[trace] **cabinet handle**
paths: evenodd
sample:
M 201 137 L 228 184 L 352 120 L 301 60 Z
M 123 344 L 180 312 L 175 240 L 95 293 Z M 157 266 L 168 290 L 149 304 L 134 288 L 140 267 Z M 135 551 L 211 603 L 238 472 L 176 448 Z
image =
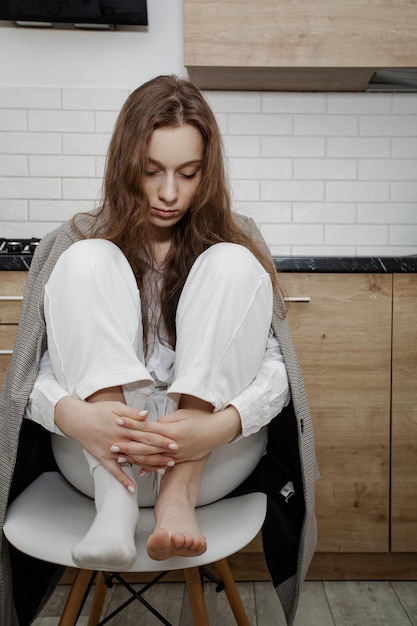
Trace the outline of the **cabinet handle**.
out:
M 4 296 L 0 296 L 0 301 L 22 301 L 23 299 L 23 295 L 19 296 L 10 296 L 6 295 Z
M 311 297 L 305 296 L 307 297 L 299 296 L 296 296 L 292 297 L 284 297 L 284 301 L 289 302 L 309 302 L 311 301 Z
M 9 355 L 13 354 L 13 350 L 9 349 L 2 349 L 4 350 L 0 350 L 0 355 Z

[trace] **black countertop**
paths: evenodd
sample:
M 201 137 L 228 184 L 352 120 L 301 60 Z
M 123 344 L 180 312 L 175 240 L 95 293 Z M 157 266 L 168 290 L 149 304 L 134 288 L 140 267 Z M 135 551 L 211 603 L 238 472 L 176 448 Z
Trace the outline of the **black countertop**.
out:
M 300 257 L 285 257 L 273 256 L 276 267 L 281 272 L 350 273 L 402 273 L 417 272 L 417 255 L 412 256 L 396 257 L 337 257 L 333 256 L 311 257 L 306 256 Z
M 0 270 L 19 271 L 27 271 L 29 268 L 35 251 L 40 239 L 31 237 L 33 238 L 26 239 L 12 239 L 0 238 Z
M 400 257 L 340 257 L 330 256 L 312 257 L 308 256 L 298 257 L 288 257 L 274 256 L 274 262 L 280 272 L 353 273 L 404 273 L 417 272 L 417 255 Z M 27 271 L 30 266 L 33 254 L 28 252 L 17 254 L 4 254 L 0 253 L 0 271 Z
M 33 254 L 13 254 L 1 255 L 0 253 L 0 271 L 27 271 L 29 268 L 32 260 Z

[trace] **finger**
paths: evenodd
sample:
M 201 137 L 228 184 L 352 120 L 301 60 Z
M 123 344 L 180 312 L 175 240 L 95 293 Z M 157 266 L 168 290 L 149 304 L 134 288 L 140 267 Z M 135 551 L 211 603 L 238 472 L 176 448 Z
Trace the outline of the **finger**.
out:
M 132 430 L 135 430 L 139 432 L 145 432 L 154 434 L 160 436 L 167 437 L 168 426 L 163 424 L 158 421 L 152 421 L 145 419 L 133 419 L 126 416 L 121 415 L 117 417 L 120 417 L 123 421 L 123 426 Z
M 110 451 L 120 456 L 132 459 L 135 464 L 142 464 L 142 459 L 146 463 L 150 458 L 164 459 L 162 465 L 166 466 L 168 462 L 178 460 L 179 456 L 175 453 L 156 447 L 139 444 L 132 442 L 122 442 L 119 444 L 111 446 Z M 150 464 L 155 465 L 155 460 L 151 460 Z
M 139 476 L 142 476 L 148 473 L 157 473 L 161 475 L 165 474 L 167 467 L 160 467 L 149 465 L 141 466 L 141 470 L 139 472 Z M 136 466 L 135 460 L 129 457 L 125 456 L 119 456 L 117 460 L 118 463 L 121 464 L 129 463 Z
M 178 421 L 182 421 L 185 417 L 178 412 L 177 412 L 169 414 L 165 415 L 164 415 L 158 418 L 157 423 L 164 424 L 177 422 Z
M 148 416 L 148 412 L 144 410 L 142 411 L 123 405 L 119 405 L 121 406 L 112 412 L 118 417 L 116 418 L 124 420 L 124 418 L 132 420 L 136 422 L 141 422 L 146 420 Z
M 114 444 L 110 447 L 110 451 L 117 454 L 121 454 L 124 456 L 128 456 L 130 455 L 135 457 L 140 456 L 148 456 L 152 454 L 165 454 L 166 450 L 157 446 L 151 446 L 147 444 L 141 442 L 139 443 L 135 441 L 121 441 Z
M 159 467 L 164 468 L 169 467 L 173 467 L 175 464 L 175 460 L 162 454 L 145 455 L 141 454 L 136 455 L 132 454 L 128 455 L 122 454 L 121 456 L 131 459 L 135 465 L 151 468 L 154 470 Z
M 130 463 L 130 464 L 134 464 L 134 460 L 129 457 L 125 455 L 119 455 L 117 459 L 117 463 L 119 464 Z
M 129 429 L 129 426 L 126 420 L 123 420 L 124 423 L 120 425 L 127 429 L 124 432 L 124 438 L 131 441 L 158 449 L 162 451 L 169 450 L 175 451 L 178 449 L 178 445 L 174 439 L 142 429 Z M 118 445 L 117 441 L 114 445 Z
M 134 493 L 136 490 L 136 483 L 130 479 L 127 475 L 117 463 L 111 462 L 106 462 L 105 465 L 106 469 L 124 486 L 128 489 L 129 492 Z
M 132 420 L 133 419 L 137 421 L 144 421 L 147 419 L 148 415 L 148 411 L 144 410 L 140 411 L 136 411 L 136 415 L 132 416 Z

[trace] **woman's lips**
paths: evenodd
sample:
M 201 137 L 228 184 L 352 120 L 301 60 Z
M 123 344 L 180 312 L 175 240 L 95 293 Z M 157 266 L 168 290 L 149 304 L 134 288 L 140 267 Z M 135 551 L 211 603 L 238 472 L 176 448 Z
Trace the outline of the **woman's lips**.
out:
M 162 218 L 168 219 L 173 217 L 177 212 L 176 210 L 169 210 L 161 209 L 153 207 L 152 209 L 153 213 L 157 215 Z

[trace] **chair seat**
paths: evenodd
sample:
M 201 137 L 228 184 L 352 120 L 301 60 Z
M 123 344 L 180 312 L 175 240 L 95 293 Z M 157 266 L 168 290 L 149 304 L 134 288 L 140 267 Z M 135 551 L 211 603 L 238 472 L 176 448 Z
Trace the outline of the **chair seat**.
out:
M 4 527 L 4 533 L 9 542 L 22 552 L 39 559 L 64 566 L 77 567 L 71 556 L 71 548 L 85 535 L 95 516 L 94 502 L 71 486 L 62 475 L 56 472 L 49 472 L 43 474 L 19 495 L 8 509 Z M 146 541 L 154 527 L 153 508 L 141 509 L 136 543 L 137 547 L 137 559 L 128 572 L 153 572 L 165 570 L 175 570 L 206 565 L 228 557 L 247 545 L 255 536 L 263 524 L 266 512 L 266 496 L 261 493 L 253 493 L 233 498 L 221 500 L 195 510 L 202 533 L 207 537 L 208 550 L 202 555 L 197 557 L 175 557 L 162 561 L 156 561 L 149 558 L 146 551 Z

